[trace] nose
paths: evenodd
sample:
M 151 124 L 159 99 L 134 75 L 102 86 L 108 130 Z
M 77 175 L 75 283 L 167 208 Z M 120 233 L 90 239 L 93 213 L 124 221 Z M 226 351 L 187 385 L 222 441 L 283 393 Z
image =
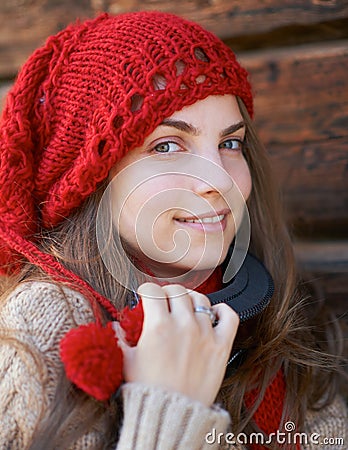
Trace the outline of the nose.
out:
M 233 180 L 230 175 L 226 171 L 220 154 L 217 150 L 210 152 L 202 152 L 195 163 L 196 167 L 196 176 L 193 182 L 193 188 L 194 192 L 201 196 L 214 196 L 223 195 L 230 191 L 234 184 Z

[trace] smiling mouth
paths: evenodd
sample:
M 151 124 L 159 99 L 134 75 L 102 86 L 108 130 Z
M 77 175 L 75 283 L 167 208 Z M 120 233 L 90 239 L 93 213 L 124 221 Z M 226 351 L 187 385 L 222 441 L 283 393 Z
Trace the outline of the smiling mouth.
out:
M 225 217 L 227 215 L 223 214 L 220 214 L 222 215 L 211 216 L 213 217 L 207 217 L 196 219 L 188 219 L 180 218 L 176 219 L 177 221 L 182 222 L 192 223 L 203 224 L 217 223 L 222 221 Z

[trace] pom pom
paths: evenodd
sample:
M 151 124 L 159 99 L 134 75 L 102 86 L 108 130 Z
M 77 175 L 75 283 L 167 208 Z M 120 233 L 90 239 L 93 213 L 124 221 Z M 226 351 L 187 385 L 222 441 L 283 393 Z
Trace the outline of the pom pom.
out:
M 131 310 L 128 306 L 122 310 L 119 316 L 119 321 L 121 326 L 125 332 L 125 338 L 130 346 L 135 346 L 139 339 L 142 331 L 144 315 L 142 306 L 141 301 Z
M 101 401 L 107 401 L 121 384 L 123 377 L 123 355 L 118 343 L 111 322 L 106 327 L 93 323 L 70 330 L 60 342 L 60 355 L 65 367 L 67 377 L 71 381 L 78 387 L 88 394 Z

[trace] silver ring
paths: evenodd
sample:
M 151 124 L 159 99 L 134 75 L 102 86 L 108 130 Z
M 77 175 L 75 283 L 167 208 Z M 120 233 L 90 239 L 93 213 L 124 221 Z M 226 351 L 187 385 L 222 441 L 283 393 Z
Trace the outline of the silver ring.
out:
M 203 313 L 208 315 L 210 319 L 212 324 L 215 324 L 216 320 L 216 314 L 212 307 L 199 306 L 195 306 L 197 307 L 194 307 L 194 312 L 197 313 Z

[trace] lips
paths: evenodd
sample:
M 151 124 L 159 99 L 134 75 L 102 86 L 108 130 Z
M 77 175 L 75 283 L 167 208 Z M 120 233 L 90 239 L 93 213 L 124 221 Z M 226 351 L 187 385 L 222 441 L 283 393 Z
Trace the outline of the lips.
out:
M 210 230 L 214 231 L 217 225 L 221 231 L 221 225 L 224 230 L 226 223 L 226 217 L 230 212 L 229 208 L 224 210 L 216 211 L 215 214 L 211 212 L 203 214 L 198 214 L 194 216 L 188 216 L 178 217 L 174 219 L 181 224 L 187 224 L 192 226 L 201 228 L 202 226 L 206 230 Z
M 220 214 L 222 215 L 211 216 L 213 217 L 207 217 L 196 219 L 191 219 L 181 218 L 175 220 L 178 220 L 179 222 L 196 223 L 215 223 L 220 222 L 225 218 L 225 214 Z
M 225 216 L 231 212 L 229 208 L 226 208 L 219 210 L 212 208 L 212 210 L 206 213 L 199 213 L 188 216 L 175 217 L 175 220 L 183 221 L 187 221 L 188 222 L 193 220 L 194 221 L 202 221 L 208 219 L 213 219 L 216 221 L 222 220 L 220 216 Z M 219 220 L 215 218 L 220 218 Z

